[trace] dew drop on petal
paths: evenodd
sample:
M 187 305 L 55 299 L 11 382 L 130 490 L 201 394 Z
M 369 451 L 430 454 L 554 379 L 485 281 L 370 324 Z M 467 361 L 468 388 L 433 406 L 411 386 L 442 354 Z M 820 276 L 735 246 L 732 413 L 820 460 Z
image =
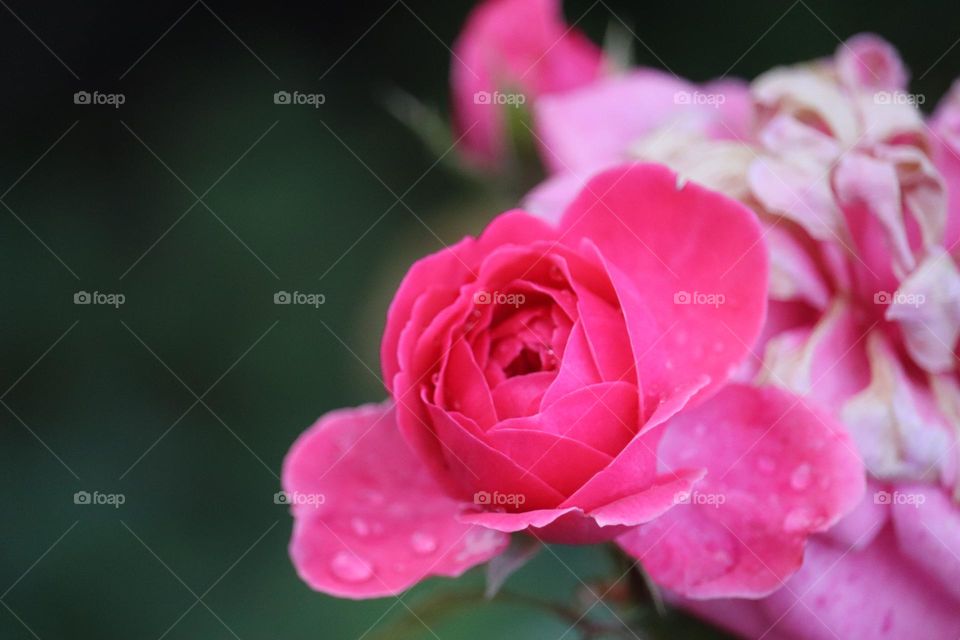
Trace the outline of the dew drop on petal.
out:
M 774 460 L 767 456 L 762 456 L 757 459 L 757 470 L 766 475 L 770 475 L 776 470 L 776 464 Z
M 384 503 L 385 499 L 384 495 L 380 492 L 375 490 L 366 490 L 363 495 L 364 499 L 371 504 L 376 505 L 380 505 Z
M 787 514 L 784 520 L 783 527 L 786 532 L 792 533 L 809 530 L 813 523 L 813 519 L 809 511 L 804 508 L 800 507 L 790 510 Z
M 713 559 L 719 564 L 725 566 L 730 566 L 732 563 L 732 558 L 730 553 L 724 550 L 720 549 L 712 553 Z
M 470 531 L 463 540 L 463 548 L 458 554 L 456 558 L 459 561 L 488 552 L 502 542 L 505 534 L 491 529 L 477 528 Z
M 370 531 L 369 526 L 366 521 L 358 517 L 353 517 L 350 522 L 352 530 L 360 537 L 364 537 L 368 535 Z
M 433 552 L 437 549 L 437 541 L 435 537 L 429 534 L 421 532 L 416 532 L 411 535 L 410 542 L 414 552 L 420 555 L 427 555 Z
M 331 570 L 338 578 L 347 582 L 362 582 L 371 578 L 373 574 L 373 566 L 368 562 L 348 551 L 339 551 L 334 557 L 331 562 Z
M 799 491 L 806 489 L 809 485 L 811 480 L 811 468 L 809 464 L 804 463 L 796 468 L 791 475 L 790 480 L 790 484 L 793 489 Z

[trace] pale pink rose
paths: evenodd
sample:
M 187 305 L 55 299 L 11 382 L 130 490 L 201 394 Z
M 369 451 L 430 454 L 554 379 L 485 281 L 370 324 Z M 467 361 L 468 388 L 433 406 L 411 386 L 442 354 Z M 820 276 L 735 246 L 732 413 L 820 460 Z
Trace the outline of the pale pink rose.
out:
M 907 72 L 892 46 L 874 35 L 859 35 L 840 47 L 832 58 L 769 71 L 750 85 L 751 115 L 737 117 L 750 126 L 725 140 L 715 133 L 721 112 L 692 126 L 689 105 L 674 105 L 655 91 L 621 95 L 626 102 L 610 100 L 610 79 L 549 100 L 557 105 L 595 104 L 599 115 L 590 122 L 589 110 L 572 108 L 558 117 L 538 119 L 540 140 L 555 153 L 557 174 L 528 196 L 528 202 L 543 219 L 553 220 L 592 167 L 636 156 L 663 162 L 689 178 L 740 199 L 759 215 L 771 264 L 768 317 L 751 359 L 737 372 L 738 379 L 783 387 L 811 399 L 840 419 L 857 444 L 875 486 L 858 509 L 830 532 L 815 537 L 802 570 L 774 595 L 759 601 L 680 602 L 747 638 L 904 638 L 921 631 L 924 638 L 955 640 L 960 634 L 960 381 L 958 365 L 960 326 L 960 273 L 956 263 L 960 230 L 960 91 L 953 89 L 928 125 L 918 107 L 921 97 L 907 93 Z M 594 149 L 590 140 L 611 141 Z
M 960 633 L 960 484 L 957 473 L 960 414 L 956 352 L 960 320 L 960 276 L 949 251 L 957 236 L 957 208 L 954 107 L 948 99 L 930 129 L 906 88 L 906 73 L 893 48 L 873 36 L 861 36 L 839 49 L 835 58 L 811 66 L 771 71 L 753 84 L 758 109 L 757 158 L 748 171 L 751 194 L 768 227 L 776 287 L 771 288 L 771 319 L 765 332 L 765 351 L 757 378 L 815 398 L 839 415 L 859 447 L 875 484 L 859 509 L 809 546 L 803 568 L 774 595 L 756 602 L 685 603 L 691 608 L 747 638 L 794 640 L 813 638 L 890 639 L 921 636 L 935 640 L 954 640 Z
M 766 305 L 767 262 L 756 217 L 742 204 L 694 184 L 678 185 L 676 174 L 659 165 L 633 164 L 596 175 L 554 224 L 517 210 L 498 215 L 479 238 L 467 238 L 414 264 L 400 285 L 389 311 L 380 355 L 390 402 L 326 415 L 293 446 L 284 466 L 284 489 L 291 495 L 324 495 L 323 505 L 294 502 L 295 529 L 290 551 L 301 576 L 316 589 L 341 596 L 368 597 L 395 593 L 430 575 L 456 575 L 502 551 L 509 533 L 524 531 L 549 542 L 592 543 L 616 539 L 662 585 L 689 597 L 760 596 L 772 592 L 800 566 L 807 537 L 836 523 L 863 496 L 864 470 L 849 438 L 834 420 L 782 389 L 727 383 L 759 333 Z
M 484 0 L 471 13 L 453 48 L 451 75 L 455 135 L 462 136 L 460 147 L 471 161 L 483 168 L 496 168 L 507 152 L 507 122 L 510 116 L 539 96 L 566 91 L 594 80 L 602 73 L 603 59 L 601 51 L 577 30 L 566 26 L 561 13 L 560 0 Z

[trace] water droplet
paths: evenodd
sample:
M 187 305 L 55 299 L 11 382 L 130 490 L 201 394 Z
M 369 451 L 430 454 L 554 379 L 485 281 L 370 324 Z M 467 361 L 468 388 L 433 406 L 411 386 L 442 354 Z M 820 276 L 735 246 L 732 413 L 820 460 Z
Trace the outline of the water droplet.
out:
M 731 554 L 724 550 L 720 549 L 713 552 L 712 555 L 714 560 L 719 564 L 723 566 L 729 566 L 732 562 L 732 558 Z
M 387 507 L 387 514 L 391 516 L 398 517 L 404 517 L 410 514 L 411 510 L 409 506 L 405 504 L 401 503 L 393 503 Z
M 775 471 L 776 467 L 776 463 L 772 458 L 765 456 L 761 456 L 757 461 L 757 469 L 762 473 L 766 475 L 771 475 Z
M 363 492 L 363 497 L 369 504 L 376 505 L 382 505 L 385 501 L 385 496 L 381 492 L 373 490 L 367 490 Z
M 350 520 L 351 527 L 356 534 L 361 537 L 366 537 L 369 533 L 369 527 L 365 520 L 359 517 L 355 517 Z
M 790 480 L 790 484 L 793 489 L 799 491 L 806 489 L 809 486 L 811 478 L 811 468 L 809 464 L 805 463 L 796 468 L 791 475 Z
M 783 527 L 785 531 L 790 533 L 802 531 L 810 529 L 813 521 L 811 514 L 807 509 L 801 507 L 790 510 L 784 520 Z
M 435 551 L 437 547 L 437 541 L 432 535 L 421 532 L 416 532 L 412 534 L 410 539 L 411 545 L 416 553 L 422 555 L 426 555 Z
M 348 551 L 340 551 L 334 557 L 331 562 L 331 570 L 339 579 L 349 582 L 362 582 L 372 577 L 373 573 L 373 566 L 368 562 Z

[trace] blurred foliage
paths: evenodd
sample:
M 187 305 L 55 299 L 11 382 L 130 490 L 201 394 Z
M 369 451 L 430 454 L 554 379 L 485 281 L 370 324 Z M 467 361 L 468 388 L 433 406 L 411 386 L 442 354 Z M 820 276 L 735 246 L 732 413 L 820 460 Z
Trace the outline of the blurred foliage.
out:
M 446 113 L 448 48 L 465 17 L 469 3 L 323 3 L 248 7 L 224 3 L 65 3 L 55 7 L 11 1 L 0 9 L 3 87 L 0 163 L 0 259 L 2 266 L 0 455 L 6 516 L 0 524 L 0 638 L 303 638 L 359 638 L 398 629 L 391 637 L 433 638 L 409 610 L 432 610 L 430 626 L 439 638 L 561 638 L 571 622 L 545 607 L 500 597 L 489 603 L 457 594 L 482 588 L 482 571 L 456 582 L 432 580 L 399 599 L 360 602 L 340 601 L 313 593 L 298 580 L 285 554 L 291 519 L 273 500 L 284 454 L 295 437 L 325 410 L 382 399 L 377 352 L 386 306 L 409 262 L 479 229 L 538 177 L 524 174 L 506 192 L 489 190 L 451 170 L 384 106 L 384 95 L 401 89 L 431 110 Z M 701 80 L 727 72 L 749 78 L 771 66 L 831 53 L 840 38 L 868 28 L 886 35 L 902 50 L 931 106 L 959 69 L 957 3 L 704 2 L 691 4 L 570 1 L 565 12 L 599 42 L 613 20 L 630 26 L 638 61 Z M 609 580 L 614 568 L 604 548 L 553 548 L 509 579 L 507 590 L 568 608 L 587 584 Z M 697 623 L 675 617 L 659 623 L 647 607 L 642 613 L 669 637 L 717 637 Z M 123 92 L 127 102 L 120 109 L 72 104 L 74 91 Z M 275 91 L 323 92 L 327 101 L 318 109 L 272 102 Z M 324 293 L 322 308 L 273 305 L 277 290 Z M 124 293 L 121 308 L 73 305 L 77 290 Z M 121 508 L 73 504 L 79 490 L 125 494 Z

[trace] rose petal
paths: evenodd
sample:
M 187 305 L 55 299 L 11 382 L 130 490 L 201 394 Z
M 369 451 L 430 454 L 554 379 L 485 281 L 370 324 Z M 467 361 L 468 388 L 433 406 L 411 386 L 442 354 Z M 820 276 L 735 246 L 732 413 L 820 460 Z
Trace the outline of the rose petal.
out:
M 661 427 L 668 419 L 684 408 L 697 393 L 709 383 L 708 378 L 703 378 L 673 394 L 656 408 L 639 433 L 633 437 L 611 464 L 594 476 L 564 502 L 562 506 L 579 506 L 588 511 L 600 508 L 622 498 L 642 494 L 661 483 L 663 477 L 659 474 L 657 449 L 663 432 Z M 680 474 L 669 473 L 667 477 L 673 478 Z
M 541 407 L 546 408 L 567 394 L 582 388 L 602 381 L 581 321 L 577 320 L 569 336 L 559 371 L 551 386 L 543 396 Z
M 582 180 L 599 167 L 626 160 L 630 143 L 671 118 L 685 107 L 678 102 L 678 96 L 686 95 L 688 99 L 694 90 L 694 86 L 660 70 L 640 69 L 627 75 L 608 78 L 583 89 L 538 100 L 535 106 L 536 130 L 543 160 L 552 172 L 577 174 Z M 698 108 L 686 105 L 686 110 Z
M 953 640 L 960 636 L 960 617 L 957 613 L 960 603 L 948 596 L 924 574 L 905 562 L 888 527 L 867 549 L 859 551 L 814 540 L 809 544 L 802 569 L 788 582 L 787 587 L 760 603 L 772 628 L 791 637 L 813 640 L 859 639 L 886 640 L 921 637 L 931 640 Z
M 766 111 L 791 115 L 801 122 L 811 122 L 840 141 L 843 146 L 851 146 L 859 140 L 860 130 L 853 104 L 837 84 L 814 68 L 802 65 L 788 68 L 778 67 L 758 77 L 751 85 L 752 93 L 757 104 Z
M 865 464 L 872 475 L 882 479 L 912 478 L 918 480 L 937 480 L 943 473 L 942 467 L 947 461 L 943 453 L 951 444 L 951 435 L 943 419 L 936 410 L 935 400 L 929 388 L 906 373 L 897 354 L 881 332 L 873 332 L 868 339 L 867 350 L 871 368 L 870 385 L 849 400 L 843 407 L 840 415 L 863 455 Z
M 561 224 L 564 242 L 574 247 L 586 240 L 597 245 L 624 307 L 635 359 L 656 343 L 674 369 L 668 376 L 665 364 L 656 380 L 641 379 L 647 397 L 659 381 L 662 397 L 671 392 L 670 386 L 685 383 L 707 374 L 714 383 L 704 393 L 710 393 L 725 380 L 759 334 L 766 304 L 767 261 L 756 216 L 741 204 L 691 183 L 677 188 L 677 175 L 660 165 L 633 164 L 606 171 L 593 178 L 566 211 Z M 641 300 L 659 327 L 652 327 L 636 313 Z M 628 283 L 637 295 L 627 295 Z
M 470 420 L 459 415 L 447 412 L 431 404 L 427 408 L 438 439 L 442 444 L 442 455 L 445 466 L 443 475 L 451 479 L 456 489 L 455 495 L 464 500 L 471 500 L 476 492 L 501 493 L 507 495 L 523 495 L 523 509 L 551 508 L 560 504 L 565 496 L 548 485 L 505 455 L 485 442 L 475 429 L 460 423 Z
M 480 525 L 504 532 L 513 532 L 525 530 L 545 541 L 566 544 L 589 544 L 609 541 L 627 532 L 631 527 L 654 519 L 675 506 L 677 493 L 688 492 L 703 475 L 703 471 L 685 471 L 677 474 L 665 474 L 649 487 L 639 493 L 622 498 L 585 514 L 582 509 L 575 507 L 537 510 L 516 513 L 496 512 L 466 512 L 460 516 L 460 521 Z
M 555 380 L 557 373 L 544 371 L 508 378 L 493 389 L 492 393 L 497 415 L 499 421 L 534 415 L 538 410 L 545 392 Z
M 957 369 L 958 361 L 954 353 L 960 334 L 960 272 L 949 254 L 940 250 L 929 255 L 900 285 L 886 313 L 886 318 L 899 324 L 903 333 L 907 348 L 916 363 L 931 373 L 951 371 Z
M 856 89 L 870 89 L 902 90 L 907 86 L 908 73 L 896 49 L 888 42 L 874 34 L 864 33 L 852 36 L 837 49 L 836 58 L 836 68 L 841 79 L 849 87 Z
M 885 498 L 884 486 L 873 480 L 868 476 L 865 494 L 859 504 L 828 531 L 823 534 L 824 537 L 845 548 L 859 550 L 869 546 L 886 525 L 889 519 L 889 505 Z
M 640 426 L 637 391 L 634 385 L 623 381 L 586 384 L 562 397 L 545 407 L 538 419 L 539 428 L 549 432 L 561 433 L 615 457 L 620 453 L 625 445 L 634 437 Z
M 870 298 L 874 293 L 895 290 L 900 275 L 910 272 L 917 264 L 908 237 L 902 204 L 902 195 L 895 165 L 853 150 L 841 158 L 835 171 L 834 178 L 837 199 L 842 208 L 854 245 L 851 251 L 855 251 L 859 259 L 851 265 L 862 274 L 860 278 L 866 284 L 864 291 Z
M 852 443 L 838 423 L 807 406 L 800 398 L 772 387 L 761 388 L 730 384 L 707 402 L 679 413 L 663 425 L 664 435 L 658 455 L 668 468 L 706 468 L 709 474 L 698 484 L 689 504 L 681 505 L 647 525 L 636 528 L 617 541 L 638 559 L 656 582 L 691 598 L 758 597 L 774 592 L 801 565 L 805 541 L 811 533 L 828 529 L 859 502 L 864 490 L 863 468 Z
M 870 376 L 869 364 L 866 355 L 867 332 L 850 304 L 840 299 L 822 316 L 813 329 L 801 328 L 785 331 L 767 343 L 763 367 L 760 378 L 762 382 L 777 385 L 801 395 L 815 398 L 824 406 L 838 412 L 848 400 L 867 386 Z
M 953 501 L 948 493 L 939 487 L 919 484 L 902 484 L 895 487 L 899 500 L 894 500 L 891 509 L 894 527 L 901 551 L 910 560 L 938 582 L 940 587 L 960 601 L 960 505 Z
M 502 425 L 487 432 L 485 439 L 493 448 L 501 452 L 526 472 L 537 477 L 564 495 L 569 495 L 612 460 L 610 456 L 566 435 L 531 429 L 505 429 Z
M 929 640 L 954 640 L 960 636 L 960 618 L 957 614 L 959 604 L 901 556 L 889 527 L 871 545 L 860 551 L 830 544 L 819 538 L 812 539 L 805 555 L 804 566 L 775 594 L 761 601 L 735 600 L 681 601 L 685 608 L 746 638 L 762 638 L 766 640 L 832 640 L 843 639 L 897 640 L 921 636 Z
M 427 577 L 435 575 L 454 577 L 500 553 L 508 544 L 508 536 L 459 522 L 455 517 L 463 505 L 443 495 L 398 433 L 391 403 L 334 411 L 323 417 L 297 440 L 284 461 L 283 486 L 290 500 L 295 522 L 290 552 L 300 577 L 314 589 L 343 598 L 370 598 L 397 594 Z M 309 502 L 310 496 L 323 498 Z

